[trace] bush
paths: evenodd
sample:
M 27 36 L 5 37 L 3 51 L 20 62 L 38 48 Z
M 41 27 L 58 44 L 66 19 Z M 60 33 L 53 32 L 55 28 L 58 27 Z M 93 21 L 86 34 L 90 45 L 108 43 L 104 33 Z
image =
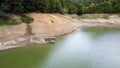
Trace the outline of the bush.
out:
M 5 18 L 0 18 L 0 26 L 11 25 L 16 25 L 21 23 L 19 21 L 15 19 Z
M 21 21 L 24 23 L 29 24 L 33 22 L 33 18 L 30 17 L 25 15 L 22 15 L 21 17 Z
M 8 17 L 7 13 L 0 11 L 0 18 L 8 18 Z
M 65 14 L 68 13 L 68 10 L 64 8 L 62 8 L 61 13 L 61 14 Z

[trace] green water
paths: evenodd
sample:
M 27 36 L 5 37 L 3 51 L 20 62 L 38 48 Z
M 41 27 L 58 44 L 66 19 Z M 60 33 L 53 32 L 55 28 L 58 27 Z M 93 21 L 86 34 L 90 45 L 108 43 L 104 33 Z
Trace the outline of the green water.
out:
M 71 34 L 60 37 L 57 39 L 55 44 L 48 44 L 40 46 L 38 45 L 33 46 L 29 46 L 22 48 L 15 49 L 6 51 L 0 52 L 0 68 L 120 68 L 120 29 L 111 27 L 112 28 L 106 27 L 93 27 L 91 28 L 83 28 L 79 29 L 73 33 Z

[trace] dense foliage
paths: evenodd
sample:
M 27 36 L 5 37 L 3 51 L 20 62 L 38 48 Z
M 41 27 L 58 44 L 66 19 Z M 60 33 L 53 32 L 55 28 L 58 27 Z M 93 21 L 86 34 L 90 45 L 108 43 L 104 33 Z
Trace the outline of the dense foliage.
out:
M 50 13 L 75 13 L 79 14 L 86 13 L 119 13 L 120 11 L 120 0 L 0 0 L 0 16 L 4 16 L 7 13 L 19 13 L 34 12 Z
M 21 20 L 23 23 L 30 24 L 33 22 L 33 18 L 30 17 L 25 15 L 22 15 L 21 18 Z

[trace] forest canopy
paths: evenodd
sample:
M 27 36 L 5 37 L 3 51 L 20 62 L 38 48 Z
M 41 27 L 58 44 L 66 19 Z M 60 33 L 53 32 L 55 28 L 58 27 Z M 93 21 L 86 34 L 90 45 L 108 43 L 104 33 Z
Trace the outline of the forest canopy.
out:
M 75 13 L 76 14 L 91 13 L 119 13 L 120 11 L 120 0 L 0 0 L 0 15 L 3 15 L 7 13 L 23 13 L 34 12 L 49 13 L 67 13 L 71 14 Z

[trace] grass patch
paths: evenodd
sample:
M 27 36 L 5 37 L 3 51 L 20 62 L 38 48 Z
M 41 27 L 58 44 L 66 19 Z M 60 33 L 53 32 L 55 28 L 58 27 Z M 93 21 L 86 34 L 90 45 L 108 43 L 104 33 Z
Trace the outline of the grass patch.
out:
M 81 15 L 76 17 L 79 19 L 95 19 L 99 18 L 104 19 L 109 19 L 109 15 L 102 15 L 98 16 L 90 15 Z
M 84 16 L 78 16 L 79 19 L 86 19 L 86 17 Z
M 31 17 L 24 15 L 21 16 L 21 21 L 24 23 L 28 24 L 32 23 L 34 19 Z
M 104 15 L 100 18 L 105 19 L 109 19 L 109 16 L 108 15 Z
M 81 15 L 81 16 L 76 17 L 79 19 L 98 19 L 95 17 L 93 17 Z
M 30 17 L 25 15 L 22 15 L 20 19 L 21 20 L 11 18 L 8 16 L 4 17 L 0 17 L 0 26 L 8 26 L 17 25 L 21 23 L 24 23 L 29 24 L 33 22 L 33 18 Z
M 6 26 L 7 25 L 8 26 L 20 24 L 21 22 L 15 19 L 5 18 L 0 18 L 0 26 Z

